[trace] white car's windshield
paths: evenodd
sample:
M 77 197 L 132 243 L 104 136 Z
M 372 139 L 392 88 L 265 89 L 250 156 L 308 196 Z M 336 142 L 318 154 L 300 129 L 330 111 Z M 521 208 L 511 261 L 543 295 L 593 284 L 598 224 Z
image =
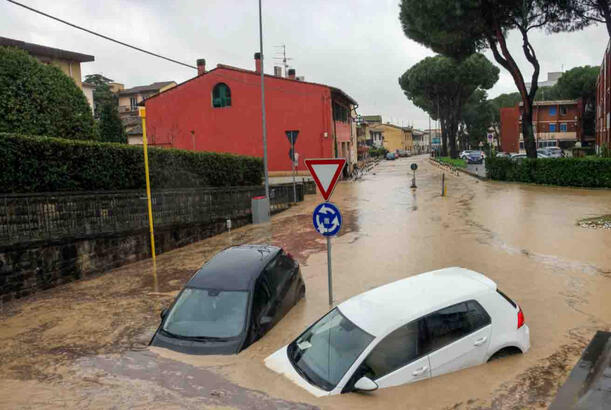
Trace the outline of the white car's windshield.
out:
M 288 350 L 288 356 L 293 365 L 303 378 L 329 392 L 335 387 L 353 363 L 374 338 L 351 322 L 336 308 L 331 311 L 289 345 Z
M 225 291 L 187 288 L 181 294 L 168 315 L 162 329 L 174 336 L 192 338 L 204 337 L 215 338 L 226 338 L 241 335 L 244 326 L 247 308 L 248 291 Z

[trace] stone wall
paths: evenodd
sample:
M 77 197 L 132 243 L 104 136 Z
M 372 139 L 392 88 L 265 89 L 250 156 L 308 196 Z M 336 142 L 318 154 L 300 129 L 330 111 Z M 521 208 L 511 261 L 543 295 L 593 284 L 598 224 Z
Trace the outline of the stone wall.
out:
M 106 271 L 124 264 L 151 257 L 146 204 L 140 192 L 98 193 L 24 195 L 0 197 L 0 303 L 26 296 L 35 292 Z M 250 198 L 261 194 L 262 187 L 234 187 L 224 189 L 163 191 L 154 193 L 155 239 L 157 254 L 189 244 L 226 231 L 226 220 L 231 219 L 233 229 L 251 222 Z M 273 212 L 278 212 L 289 207 L 292 200 L 292 185 L 273 186 L 270 194 Z M 304 187 L 300 184 L 298 188 L 298 201 L 303 201 Z

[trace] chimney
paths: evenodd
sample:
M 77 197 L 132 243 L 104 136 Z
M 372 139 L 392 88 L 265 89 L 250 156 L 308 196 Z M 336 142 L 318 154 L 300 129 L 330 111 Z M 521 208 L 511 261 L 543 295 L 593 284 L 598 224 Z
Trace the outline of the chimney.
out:
M 258 73 L 260 73 L 262 69 L 261 64 L 261 56 L 260 52 L 256 52 L 254 55 L 255 61 L 255 71 Z
M 288 72 L 288 78 L 294 80 L 296 79 L 296 73 L 295 69 L 289 69 Z
M 282 77 L 282 67 L 276 66 L 274 66 L 274 76 L 278 77 Z
M 205 68 L 206 60 L 202 58 L 197 60 L 197 64 L 198 76 L 199 76 L 205 73 Z

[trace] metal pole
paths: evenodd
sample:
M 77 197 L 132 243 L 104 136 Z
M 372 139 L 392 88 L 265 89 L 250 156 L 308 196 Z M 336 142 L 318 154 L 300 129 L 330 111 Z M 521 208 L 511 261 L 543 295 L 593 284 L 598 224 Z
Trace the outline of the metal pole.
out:
M 332 271 L 331 250 L 331 237 L 327 236 L 327 250 L 328 272 L 328 280 L 329 306 L 332 306 L 333 302 L 332 281 Z
M 261 0 L 259 0 L 259 23 L 260 39 L 260 43 L 261 79 L 261 91 L 262 113 L 262 124 L 263 146 L 264 173 L 265 183 L 265 194 L 268 201 L 270 200 L 269 187 L 268 162 L 267 153 L 267 146 L 266 123 L 265 101 L 264 78 L 264 63 L 263 46 L 262 23 L 262 9 Z
M 146 130 L 146 109 L 140 106 L 139 113 L 142 120 L 142 135 L 145 171 L 146 187 L 148 210 L 150 240 L 153 264 L 155 268 L 156 262 L 156 254 L 155 249 L 154 230 L 152 208 L 152 203 L 150 185 L 149 169 L 148 158 L 147 141 Z
M 445 173 L 442 173 L 442 185 L 441 196 L 445 196 Z
M 293 186 L 294 202 L 295 204 L 297 202 L 296 193 L 295 168 L 295 157 L 294 142 L 295 138 L 294 134 L 292 134 L 291 139 L 291 148 L 292 156 L 291 160 L 292 164 L 292 172 Z

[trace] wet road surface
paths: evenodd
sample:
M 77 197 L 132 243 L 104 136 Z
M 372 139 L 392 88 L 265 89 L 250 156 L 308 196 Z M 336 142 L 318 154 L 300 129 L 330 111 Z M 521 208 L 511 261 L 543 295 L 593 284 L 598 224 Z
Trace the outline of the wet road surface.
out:
M 275 216 L 270 224 L 247 226 L 159 256 L 156 272 L 146 260 L 4 305 L 0 314 L 0 408 L 158 408 L 351 408 L 358 409 L 389 408 L 447 409 L 488 408 L 546 408 L 596 330 L 611 330 L 611 231 L 579 228 L 577 219 L 611 213 L 611 192 L 479 181 L 465 174 L 446 175 L 447 197 L 440 197 L 442 170 L 423 157 L 384 161 L 360 181 L 340 183 L 332 200 L 341 208 L 345 222 L 339 237 L 333 240 L 334 295 L 336 304 L 358 293 L 404 277 L 447 266 L 463 266 L 486 274 L 523 307 L 531 333 L 531 349 L 527 354 L 508 357 L 478 367 L 412 384 L 364 394 L 355 393 L 319 399 L 264 367 L 263 359 L 288 342 L 328 310 L 325 242 L 311 226 L 311 212 L 321 197 L 309 195 L 304 203 Z M 230 245 L 255 242 L 281 245 L 300 261 L 308 295 L 273 329 L 259 341 L 237 356 L 190 356 L 146 346 L 159 321 L 159 311 L 167 305 L 199 266 L 220 250 Z M 417 191 L 411 191 L 410 163 L 418 162 Z

